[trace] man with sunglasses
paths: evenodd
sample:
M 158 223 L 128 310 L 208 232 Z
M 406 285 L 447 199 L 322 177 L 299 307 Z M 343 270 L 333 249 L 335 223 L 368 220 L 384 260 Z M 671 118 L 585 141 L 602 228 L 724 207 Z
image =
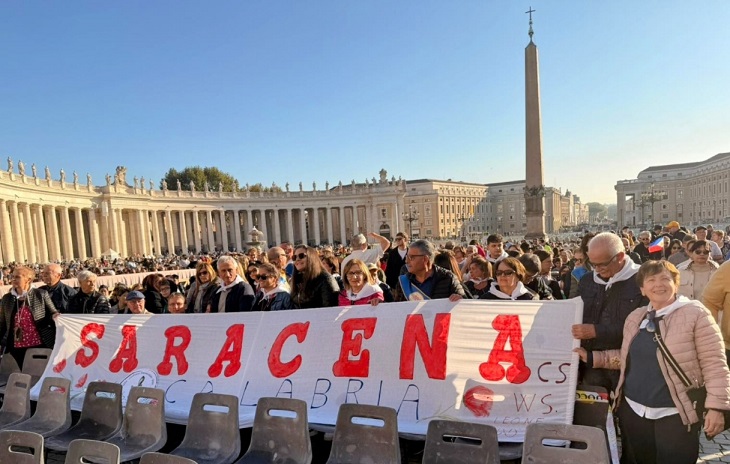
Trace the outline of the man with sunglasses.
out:
M 421 295 L 420 299 L 442 299 L 447 298 L 451 301 L 457 301 L 467 296 L 463 287 L 454 274 L 450 271 L 433 264 L 433 260 L 437 250 L 431 242 L 421 239 L 411 243 L 406 258 L 407 273 L 403 276 L 407 280 L 406 285 L 412 287 L 408 289 L 402 289 L 404 295 Z
M 584 274 L 578 283 L 578 294 L 584 302 L 583 323 L 574 325 L 571 330 L 574 338 L 581 340 L 581 346 L 588 351 L 614 349 L 621 349 L 625 319 L 633 310 L 646 303 L 635 277 L 640 267 L 626 255 L 621 238 L 614 233 L 605 232 L 597 235 L 588 242 L 588 257 L 594 271 Z M 619 377 L 618 371 L 606 369 L 587 368 L 585 364 L 581 364 L 582 382 L 587 385 L 601 386 L 613 391 L 617 385 Z
M 662 259 L 663 255 L 663 251 L 657 251 L 653 253 L 649 252 L 648 248 L 652 241 L 652 233 L 648 231 L 641 231 L 638 236 L 638 242 L 634 248 L 634 252 L 639 255 L 642 263 L 649 260 L 658 260 Z
M 675 267 L 689 260 L 690 256 L 689 247 L 698 240 L 693 234 L 686 234 L 682 239 L 682 249 L 678 252 L 670 256 L 667 259 L 669 262 L 675 265 Z

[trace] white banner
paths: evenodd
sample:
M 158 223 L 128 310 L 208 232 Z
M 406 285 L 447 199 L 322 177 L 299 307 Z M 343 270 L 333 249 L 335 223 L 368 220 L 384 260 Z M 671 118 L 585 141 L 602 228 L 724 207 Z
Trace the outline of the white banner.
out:
M 132 316 L 64 315 L 58 318 L 57 342 L 45 375 L 67 377 L 72 382 L 72 408 L 81 409 L 85 385 L 96 380 L 123 383 L 125 395 L 132 386 L 141 385 L 165 389 L 168 421 L 185 423 L 193 394 L 200 392 L 228 393 L 240 397 L 240 427 L 252 426 L 257 399 L 263 396 L 294 397 L 308 402 L 310 423 L 334 425 L 340 404 L 356 402 L 394 407 L 398 412 L 399 432 L 424 435 L 430 419 L 441 418 L 488 423 L 497 427 L 500 441 L 523 441 L 526 425 L 535 422 L 572 423 L 576 387 L 578 358 L 571 350 L 579 345 L 570 334 L 570 326 L 582 320 L 582 302 L 578 299 L 565 301 L 513 302 L 466 300 L 455 303 L 444 300 L 365 306 L 257 313 Z M 40 383 L 32 392 L 36 399 Z

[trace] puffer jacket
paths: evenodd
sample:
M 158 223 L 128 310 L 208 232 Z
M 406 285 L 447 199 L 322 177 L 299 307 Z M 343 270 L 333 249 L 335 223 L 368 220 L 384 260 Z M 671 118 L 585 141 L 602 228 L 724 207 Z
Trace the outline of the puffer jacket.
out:
M 725 350 L 730 350 L 730 260 L 721 265 L 711 278 L 704 290 L 701 300 L 704 305 L 709 309 L 716 322 L 719 318 L 719 312 L 723 310 L 724 316 L 722 319 L 720 328 L 725 345 Z
M 464 290 L 464 288 L 455 275 L 450 271 L 435 265 L 433 267 L 433 276 L 434 282 L 431 292 L 430 299 L 439 299 L 448 298 L 453 294 L 457 294 L 464 298 L 469 298 Z M 421 287 L 421 283 L 417 281 L 414 275 L 409 272 L 406 273 L 407 277 L 412 284 L 419 288 Z
M 718 326 L 714 322 L 709 311 L 699 301 L 692 301 L 659 320 L 659 328 L 667 348 L 677 361 L 685 374 L 699 386 L 704 384 L 707 390 L 706 409 L 730 410 L 730 373 L 728 369 Z M 616 398 L 621 401 L 621 391 L 625 377 L 629 349 L 633 340 L 639 331 L 639 327 L 647 312 L 647 307 L 641 307 L 631 313 L 627 318 L 624 327 L 622 348 L 618 350 L 593 351 L 593 368 L 621 369 L 620 376 L 616 391 Z M 684 426 L 693 424 L 700 421 L 687 394 L 687 389 L 675 372 L 667 363 L 657 346 L 657 358 L 674 403 L 678 410 Z
M 682 265 L 678 268 L 680 275 L 680 285 L 678 289 L 679 294 L 687 297 L 687 298 L 700 300 L 702 296 L 695 291 L 696 284 L 701 286 L 704 282 L 706 287 L 707 282 L 698 281 L 697 276 L 694 270 L 692 261 L 689 261 L 686 265 Z M 712 267 L 706 278 L 710 280 L 712 276 L 717 270 L 719 266 L 716 262 L 708 261 L 708 265 Z

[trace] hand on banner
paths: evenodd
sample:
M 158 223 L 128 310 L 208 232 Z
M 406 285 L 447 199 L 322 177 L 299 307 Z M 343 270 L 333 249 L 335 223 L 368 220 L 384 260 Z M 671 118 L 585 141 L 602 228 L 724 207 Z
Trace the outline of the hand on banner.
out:
M 456 294 L 453 294 L 449 296 L 449 301 L 454 302 L 455 302 L 460 300 L 464 298 L 460 295 Z
M 584 348 L 581 347 L 573 349 L 573 352 L 578 353 L 579 357 L 582 362 L 587 362 L 587 350 Z
M 575 339 L 583 340 L 596 338 L 596 334 L 595 325 L 591 324 L 576 324 L 572 326 L 572 334 Z
M 370 301 L 371 306 L 375 307 L 379 305 L 381 302 L 381 300 L 375 298 Z

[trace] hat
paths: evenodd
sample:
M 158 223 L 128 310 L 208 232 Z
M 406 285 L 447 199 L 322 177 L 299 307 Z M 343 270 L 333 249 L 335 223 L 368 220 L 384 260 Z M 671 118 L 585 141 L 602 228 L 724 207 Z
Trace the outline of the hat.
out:
M 695 227 L 694 232 L 697 232 L 699 230 L 706 230 L 708 229 L 704 226 L 702 225 L 698 225 L 700 226 Z
M 378 269 L 378 266 L 374 263 L 367 263 L 367 268 L 370 270 Z
M 680 224 L 676 221 L 671 221 L 665 226 L 668 228 L 679 228 L 680 226 Z
M 130 292 L 129 292 L 126 298 L 127 301 L 136 300 L 144 300 L 145 298 L 144 294 L 139 291 L 135 290 Z

